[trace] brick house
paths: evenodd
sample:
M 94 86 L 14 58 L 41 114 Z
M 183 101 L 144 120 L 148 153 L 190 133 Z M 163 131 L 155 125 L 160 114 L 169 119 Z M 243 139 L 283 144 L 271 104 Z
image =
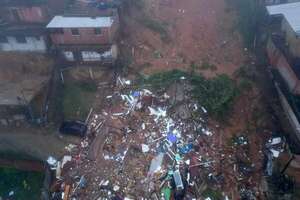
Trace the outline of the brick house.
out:
M 20 0 L 4 0 L 0 2 L 0 50 L 5 51 L 18 51 L 25 52 L 23 51 L 40 52 L 46 52 L 47 48 L 46 38 L 45 33 L 45 24 L 49 21 L 49 16 L 47 2 L 46 0 L 28 0 L 24 1 Z
M 50 22 L 47 26 L 49 32 L 53 47 L 66 61 L 75 62 L 83 62 L 97 62 L 110 63 L 114 62 L 117 57 L 117 47 L 114 42 L 115 35 L 118 28 L 118 18 L 113 16 L 107 17 L 73 16 L 55 16 Z
M 286 83 L 289 89 L 292 93 L 296 95 L 300 95 L 300 2 L 292 3 L 269 6 L 267 6 L 267 10 L 271 18 L 271 33 L 268 42 L 267 48 L 267 52 L 270 63 L 280 74 Z

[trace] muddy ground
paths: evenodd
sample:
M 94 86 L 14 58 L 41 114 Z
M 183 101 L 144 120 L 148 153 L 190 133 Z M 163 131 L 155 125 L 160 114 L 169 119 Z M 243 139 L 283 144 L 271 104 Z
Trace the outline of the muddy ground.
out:
M 123 23 L 121 27 L 122 36 L 121 41 L 122 47 L 128 56 L 129 62 L 134 71 L 138 71 L 145 74 L 178 68 L 178 69 L 193 70 L 203 73 L 207 77 L 215 76 L 216 74 L 225 73 L 231 75 L 242 65 L 245 59 L 242 39 L 238 31 L 237 26 L 236 14 L 232 8 L 226 4 L 225 0 L 191 0 L 187 1 L 175 0 L 150 0 L 148 1 L 139 1 L 142 5 L 131 3 L 124 7 L 121 19 Z
M 123 63 L 128 76 L 132 81 L 137 73 L 146 74 L 151 74 L 172 69 L 180 69 L 192 72 L 201 73 L 206 77 L 212 77 L 224 73 L 235 79 L 234 72 L 249 61 L 248 52 L 243 46 L 241 37 L 237 29 L 235 12 L 226 4 L 225 0 L 190 0 L 186 1 L 178 0 L 146 0 L 141 8 L 133 3 L 126 6 L 121 11 L 121 37 L 120 42 Z M 74 151 L 64 151 L 64 147 L 69 144 L 53 134 L 48 135 L 43 133 L 36 134 L 26 131 L 27 136 L 11 132 L 2 132 L 7 142 L 3 142 L 3 147 L 14 148 L 36 154 L 43 159 L 48 155 L 53 155 L 58 159 L 62 158 L 62 154 L 72 155 L 71 167 L 67 166 L 63 174 L 64 177 L 62 187 L 66 184 L 76 188 L 79 177 L 84 175 L 87 180 L 87 186 L 71 192 L 75 199 L 96 199 L 100 194 L 99 188 L 106 180 L 110 180 L 110 187 L 119 186 L 118 191 L 122 197 L 128 196 L 137 199 L 149 195 L 146 191 L 149 185 L 143 181 L 147 174 L 151 160 L 157 152 L 156 148 L 148 154 L 141 152 L 140 144 L 147 141 L 147 134 L 140 128 L 144 122 L 151 122 L 151 126 L 156 127 L 153 119 L 148 116 L 150 112 L 138 110 L 129 117 L 112 117 L 112 123 L 119 128 L 109 135 L 102 135 L 99 140 L 100 151 L 95 150 L 98 159 L 91 161 L 88 155 L 97 134 L 93 133 L 87 140 L 70 142 L 76 146 Z M 204 185 L 232 199 L 240 199 L 242 189 L 260 199 L 264 198 L 262 193 L 261 178 L 263 174 L 263 146 L 272 131 L 276 130 L 266 104 L 262 98 L 262 92 L 253 83 L 251 88 L 243 90 L 235 100 L 233 108 L 224 121 L 220 121 L 207 117 L 207 124 L 214 134 L 209 138 L 200 135 L 200 141 L 205 141 L 201 148 L 201 152 L 216 161 L 211 171 L 204 169 L 197 170 L 195 176 L 204 179 L 208 177 L 214 177 L 212 181 Z M 121 92 L 128 92 L 135 89 L 132 85 L 125 91 L 115 87 L 116 77 L 111 70 L 105 81 L 97 80 L 97 90 L 92 106 L 94 110 L 94 116 L 106 116 L 104 112 L 111 114 L 124 111 L 125 105 L 119 101 L 115 104 L 106 98 L 110 96 L 120 97 Z M 241 171 L 237 170 L 235 164 L 242 159 L 246 164 L 251 166 L 251 173 L 245 175 L 240 179 Z M 116 156 L 130 148 L 124 162 L 104 159 L 104 152 L 111 156 Z M 246 145 L 237 146 L 232 143 L 232 139 L 246 136 L 248 140 Z M 124 127 L 137 127 L 133 135 L 125 137 L 122 131 Z M 154 92 L 158 99 L 163 98 L 161 94 Z M 53 191 L 61 192 L 64 190 L 60 187 Z M 200 194 L 196 194 L 200 199 L 205 197 Z

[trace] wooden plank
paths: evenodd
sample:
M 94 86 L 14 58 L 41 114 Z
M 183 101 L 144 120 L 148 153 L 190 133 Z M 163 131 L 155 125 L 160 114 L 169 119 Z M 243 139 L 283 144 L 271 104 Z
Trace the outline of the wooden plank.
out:
M 63 200 L 68 200 L 69 199 L 70 189 L 71 191 L 71 186 L 70 185 L 66 185 L 65 187 Z
M 95 161 L 97 159 L 98 155 L 102 155 L 101 152 L 105 143 L 105 139 L 107 134 L 108 134 L 109 128 L 106 126 L 103 131 L 103 132 L 98 133 L 96 137 L 93 141 L 89 149 L 89 151 L 87 157 L 90 160 Z

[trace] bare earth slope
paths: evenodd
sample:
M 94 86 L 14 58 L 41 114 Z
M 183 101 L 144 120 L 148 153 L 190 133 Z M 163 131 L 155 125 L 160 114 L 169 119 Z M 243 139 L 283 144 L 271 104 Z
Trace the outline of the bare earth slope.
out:
M 144 2 L 142 9 L 131 6 L 128 17 L 124 18 L 124 25 L 122 28 L 126 37 L 122 43 L 125 48 L 132 53 L 132 65 L 134 69 L 138 69 L 145 73 L 149 73 L 176 68 L 191 70 L 191 65 L 209 77 L 219 73 L 225 73 L 231 75 L 242 63 L 244 59 L 241 38 L 235 27 L 235 18 L 234 13 L 227 8 L 224 0 L 190 0 L 186 1 L 178 0 L 150 0 Z M 167 36 L 163 36 L 165 30 Z M 159 26 L 157 30 L 154 26 Z

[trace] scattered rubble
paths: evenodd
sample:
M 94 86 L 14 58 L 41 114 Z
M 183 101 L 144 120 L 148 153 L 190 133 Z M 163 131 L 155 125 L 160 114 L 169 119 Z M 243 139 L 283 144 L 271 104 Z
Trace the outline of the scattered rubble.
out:
M 60 173 L 52 190 L 53 197 L 62 196 L 68 191 L 68 198 L 73 200 L 86 199 L 177 199 L 199 199 L 206 188 L 213 188 L 217 191 L 222 191 L 223 199 L 237 199 L 232 193 L 233 190 L 238 190 L 241 196 L 248 196 L 254 199 L 260 195 L 257 186 L 258 180 L 253 180 L 252 174 L 256 168 L 247 155 L 247 145 L 250 145 L 246 137 L 242 136 L 236 138 L 231 149 L 225 149 L 219 139 L 219 125 L 210 125 L 206 109 L 195 101 L 183 90 L 179 101 L 166 91 L 157 93 L 147 88 L 139 88 L 130 81 L 123 78 L 117 78 L 116 88 L 105 98 L 105 105 L 101 110 L 93 108 L 86 121 L 89 129 L 87 137 L 78 145 L 69 144 L 66 148 L 66 155 L 60 163 L 50 156 L 47 162 Z M 188 80 L 180 79 L 180 84 L 184 85 L 188 84 Z M 275 138 L 270 144 L 278 142 Z M 177 114 L 180 107 L 180 112 L 185 114 Z M 212 196 L 205 199 L 213 199 Z

